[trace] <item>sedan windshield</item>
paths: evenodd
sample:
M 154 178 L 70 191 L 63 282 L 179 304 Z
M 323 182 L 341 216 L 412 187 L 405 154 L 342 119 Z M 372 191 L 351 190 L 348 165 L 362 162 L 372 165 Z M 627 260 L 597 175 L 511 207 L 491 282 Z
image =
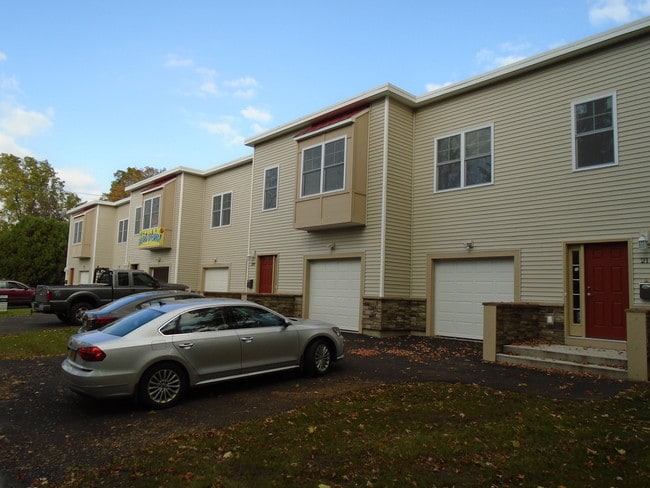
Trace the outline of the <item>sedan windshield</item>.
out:
M 146 308 L 125 317 L 101 329 L 105 333 L 121 337 L 123 337 L 147 323 L 163 314 L 163 312 L 154 308 Z

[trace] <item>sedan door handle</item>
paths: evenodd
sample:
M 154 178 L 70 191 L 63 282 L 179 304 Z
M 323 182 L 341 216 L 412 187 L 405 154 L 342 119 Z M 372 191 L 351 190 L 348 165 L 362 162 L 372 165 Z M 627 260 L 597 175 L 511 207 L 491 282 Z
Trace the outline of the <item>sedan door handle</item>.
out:
M 251 336 L 245 336 L 240 338 L 241 341 L 246 343 L 250 343 L 252 342 L 254 338 Z
M 178 346 L 179 348 L 184 349 L 191 349 L 194 345 L 194 344 L 190 342 L 185 342 L 187 343 L 180 343 Z

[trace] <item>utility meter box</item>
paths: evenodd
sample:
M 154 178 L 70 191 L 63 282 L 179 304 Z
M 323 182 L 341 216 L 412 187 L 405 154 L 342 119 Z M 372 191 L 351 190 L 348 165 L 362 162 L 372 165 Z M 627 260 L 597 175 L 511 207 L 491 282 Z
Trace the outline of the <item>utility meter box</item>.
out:
M 639 294 L 640 294 L 640 298 L 644 300 L 650 300 L 650 283 L 646 282 L 642 283 L 640 283 Z

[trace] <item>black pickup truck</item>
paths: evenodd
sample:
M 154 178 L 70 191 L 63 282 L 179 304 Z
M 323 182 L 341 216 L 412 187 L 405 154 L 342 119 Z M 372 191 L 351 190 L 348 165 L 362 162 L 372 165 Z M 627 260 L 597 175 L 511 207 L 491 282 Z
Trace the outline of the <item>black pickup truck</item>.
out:
M 188 285 L 163 283 L 143 271 L 135 270 L 96 268 L 94 275 L 94 282 L 90 284 L 52 286 L 46 285 L 38 285 L 32 307 L 33 312 L 56 314 L 61 321 L 70 322 L 80 327 L 83 314 L 86 310 L 94 309 L 121 297 L 140 292 L 156 289 L 168 289 L 189 290 Z

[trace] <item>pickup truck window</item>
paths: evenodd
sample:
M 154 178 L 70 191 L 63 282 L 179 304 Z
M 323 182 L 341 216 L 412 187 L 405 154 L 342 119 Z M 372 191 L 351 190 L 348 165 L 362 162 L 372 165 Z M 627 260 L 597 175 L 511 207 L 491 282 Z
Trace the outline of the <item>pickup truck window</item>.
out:
M 135 286 L 140 286 L 155 287 L 155 282 L 152 277 L 144 273 L 133 273 L 133 281 Z
M 125 272 L 118 272 L 118 286 L 128 286 L 129 284 L 129 274 Z

